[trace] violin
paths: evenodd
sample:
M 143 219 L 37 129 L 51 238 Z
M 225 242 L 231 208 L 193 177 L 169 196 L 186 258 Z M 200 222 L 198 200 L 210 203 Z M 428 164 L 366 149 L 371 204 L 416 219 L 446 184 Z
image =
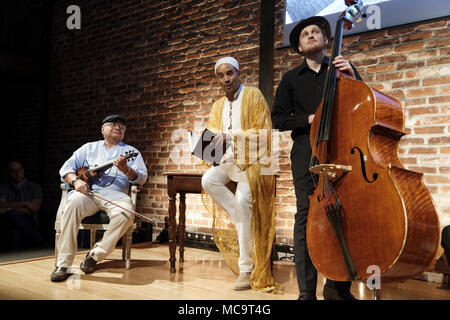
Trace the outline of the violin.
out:
M 100 178 L 103 173 L 114 165 L 114 161 L 119 158 L 112 160 L 100 165 L 90 168 L 86 166 L 80 167 L 82 168 L 77 169 L 76 174 L 78 178 L 86 182 L 91 186 L 96 180 Z M 125 155 L 121 155 L 128 161 L 131 161 L 133 157 L 137 157 L 138 153 L 130 150 L 125 153 Z

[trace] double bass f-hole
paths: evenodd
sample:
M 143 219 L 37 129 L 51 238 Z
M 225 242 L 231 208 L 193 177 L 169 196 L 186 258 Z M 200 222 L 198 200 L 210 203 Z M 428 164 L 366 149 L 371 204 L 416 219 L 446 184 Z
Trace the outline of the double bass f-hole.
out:
M 354 154 L 356 149 L 359 152 L 361 168 L 362 174 L 366 182 L 371 183 L 375 182 L 376 181 L 378 177 L 378 173 L 374 173 L 372 176 L 372 179 L 374 180 L 369 180 L 367 176 L 367 174 L 365 166 L 365 157 L 363 153 L 359 147 L 353 147 L 351 151 L 351 154 Z

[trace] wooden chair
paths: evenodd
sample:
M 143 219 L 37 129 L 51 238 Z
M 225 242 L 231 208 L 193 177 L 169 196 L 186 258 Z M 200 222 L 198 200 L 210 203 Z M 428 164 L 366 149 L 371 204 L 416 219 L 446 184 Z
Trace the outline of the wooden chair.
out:
M 96 241 L 96 233 L 100 230 L 107 230 L 109 223 L 109 217 L 104 211 L 100 211 L 93 215 L 85 218 L 81 222 L 79 230 L 90 230 L 90 248 L 92 249 Z M 61 231 L 60 222 L 62 211 L 66 203 L 67 193 L 69 189 L 69 184 L 63 182 L 60 186 L 62 191 L 61 200 L 57 213 L 55 223 L 55 266 L 57 262 L 58 252 L 58 243 Z M 122 260 L 125 260 L 126 269 L 130 269 L 131 265 L 131 256 L 132 234 L 138 222 L 132 224 L 122 238 Z M 138 190 L 137 186 L 131 185 L 129 193 L 133 206 L 132 210 L 135 210 Z

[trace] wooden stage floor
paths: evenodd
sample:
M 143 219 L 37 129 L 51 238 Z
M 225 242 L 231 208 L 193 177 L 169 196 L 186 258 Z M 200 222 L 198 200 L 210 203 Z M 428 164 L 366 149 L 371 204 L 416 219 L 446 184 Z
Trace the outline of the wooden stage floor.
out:
M 84 275 L 79 266 L 87 251 L 81 252 L 75 258 L 73 270 L 74 275 L 65 282 L 57 283 L 50 282 L 50 275 L 54 268 L 54 256 L 2 263 L 0 265 L 0 300 L 170 300 L 296 300 L 298 295 L 294 263 L 287 261 L 275 261 L 273 270 L 276 280 L 284 286 L 284 294 L 277 295 L 250 290 L 242 291 L 233 291 L 232 286 L 237 277 L 226 265 L 218 252 L 186 247 L 184 264 L 177 261 L 177 273 L 173 274 L 169 272 L 169 253 L 167 245 L 146 243 L 133 246 L 132 253 L 132 267 L 127 271 L 121 258 L 121 249 L 117 248 L 109 258 L 98 265 L 98 270 L 91 275 Z M 450 290 L 439 289 L 440 284 L 416 280 L 384 284 L 378 294 L 379 300 L 450 300 Z M 368 300 L 373 299 L 372 294 L 362 282 L 357 282 L 352 285 L 352 292 L 357 299 Z M 324 278 L 319 275 L 317 291 L 318 299 L 323 299 L 322 294 Z

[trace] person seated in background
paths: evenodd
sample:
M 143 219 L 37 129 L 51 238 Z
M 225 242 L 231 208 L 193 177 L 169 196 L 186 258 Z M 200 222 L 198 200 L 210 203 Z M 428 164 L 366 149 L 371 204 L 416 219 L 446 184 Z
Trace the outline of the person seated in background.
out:
M 43 245 L 43 238 L 38 229 L 38 215 L 42 202 L 42 190 L 39 184 L 26 179 L 24 169 L 21 163 L 17 161 L 11 161 L 9 167 L 10 180 L 0 186 L 0 248 L 7 251 L 39 246 Z

